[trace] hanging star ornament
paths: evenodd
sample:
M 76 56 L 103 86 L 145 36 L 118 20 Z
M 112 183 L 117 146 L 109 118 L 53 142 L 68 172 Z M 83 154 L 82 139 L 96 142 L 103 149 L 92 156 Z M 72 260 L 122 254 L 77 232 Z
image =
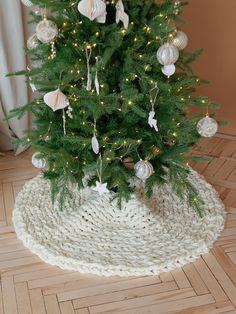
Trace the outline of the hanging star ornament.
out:
M 101 197 L 103 194 L 109 193 L 109 190 L 107 188 L 107 183 L 103 183 L 98 181 L 96 181 L 96 187 L 93 188 L 94 191 L 98 192 Z
M 125 29 L 127 29 L 129 24 L 129 17 L 127 13 L 125 12 L 124 7 L 122 0 L 119 0 L 116 5 L 116 22 L 118 25 L 119 21 L 122 21 Z
M 150 111 L 149 115 L 148 122 L 151 128 L 153 128 L 158 132 L 159 130 L 157 126 L 157 121 L 158 120 L 154 119 L 155 115 L 155 111 Z

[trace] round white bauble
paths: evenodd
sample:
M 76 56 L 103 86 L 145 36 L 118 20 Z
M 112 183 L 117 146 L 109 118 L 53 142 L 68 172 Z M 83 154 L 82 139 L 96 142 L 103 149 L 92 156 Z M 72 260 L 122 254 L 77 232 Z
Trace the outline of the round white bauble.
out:
M 176 36 L 171 42 L 171 44 L 175 46 L 176 48 L 180 50 L 184 50 L 187 47 L 188 43 L 188 38 L 186 34 L 182 31 L 178 31 Z
M 174 64 L 170 64 L 172 65 L 167 65 L 162 67 L 162 73 L 167 76 L 168 76 L 168 77 L 173 75 L 176 71 L 176 68 Z
M 24 5 L 29 7 L 34 5 L 33 4 L 30 0 L 21 0 L 21 1 Z
M 165 66 L 173 64 L 177 61 L 179 57 L 179 53 L 178 49 L 174 46 L 170 44 L 165 44 L 160 47 L 157 52 L 157 58 L 160 64 L 161 64 Z
M 38 158 L 39 153 L 37 152 L 33 154 L 32 158 L 32 162 L 33 166 L 39 169 L 42 169 L 46 167 L 47 163 L 45 159 L 43 158 Z
M 56 23 L 55 23 L 52 21 L 45 18 L 37 24 L 36 29 L 36 33 L 38 40 L 39 40 L 43 43 L 47 43 L 47 44 L 51 42 L 57 37 L 58 33 L 58 29 Z
M 197 126 L 197 130 L 200 135 L 207 138 L 212 137 L 217 133 L 218 129 L 218 123 L 212 118 L 208 116 L 206 116 L 198 122 Z
M 144 181 L 150 177 L 154 172 L 154 169 L 151 163 L 147 161 L 140 160 L 140 161 L 136 163 L 134 167 L 136 176 L 140 179 Z
M 30 49 L 35 49 L 38 45 L 39 41 L 38 43 L 38 39 L 36 33 L 32 35 L 28 38 L 27 43 L 27 48 Z

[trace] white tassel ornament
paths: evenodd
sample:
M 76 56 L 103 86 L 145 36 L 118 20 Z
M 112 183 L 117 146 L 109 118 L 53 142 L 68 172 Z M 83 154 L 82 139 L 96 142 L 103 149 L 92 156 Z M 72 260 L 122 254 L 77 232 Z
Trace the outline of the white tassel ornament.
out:
M 69 106 L 69 102 L 67 96 L 60 91 L 60 89 L 57 89 L 57 90 L 50 92 L 44 95 L 44 102 L 54 111 L 58 111 L 56 110 L 67 108 L 65 107 Z
M 92 149 L 95 154 L 99 154 L 99 143 L 95 134 L 94 135 L 92 139 Z

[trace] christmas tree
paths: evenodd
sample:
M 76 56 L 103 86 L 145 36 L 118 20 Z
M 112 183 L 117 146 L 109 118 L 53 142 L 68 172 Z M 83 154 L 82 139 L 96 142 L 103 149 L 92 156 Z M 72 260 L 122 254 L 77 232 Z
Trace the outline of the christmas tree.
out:
M 189 160 L 198 158 L 189 156 L 188 152 L 199 140 L 200 135 L 208 137 L 213 136 L 217 130 L 217 123 L 208 113 L 210 108 L 218 108 L 217 104 L 213 103 L 206 97 L 199 97 L 194 94 L 198 85 L 205 82 L 194 75 L 190 65 L 200 54 L 202 49 L 191 53 L 185 51 L 188 39 L 185 33 L 179 31 L 179 26 L 182 21 L 179 15 L 185 4 L 179 1 L 167 0 L 157 3 L 153 0 L 31 0 L 21 0 L 26 6 L 36 5 L 38 9 L 31 12 L 31 22 L 36 24 L 36 33 L 28 39 L 26 51 L 31 60 L 31 64 L 27 70 L 13 73 L 19 75 L 25 75 L 29 83 L 38 96 L 27 104 L 13 111 L 9 117 L 21 116 L 26 112 L 32 112 L 34 117 L 34 126 L 32 130 L 28 130 L 25 137 L 20 140 L 21 144 L 30 144 L 37 153 L 33 160 L 35 165 L 42 168 L 44 177 L 50 180 L 53 199 L 59 196 L 62 204 L 64 199 L 73 192 L 72 187 L 76 184 L 81 189 L 84 185 L 84 177 L 88 175 L 88 184 L 101 195 L 111 190 L 116 193 L 120 203 L 128 199 L 134 188 L 130 182 L 137 176 L 143 183 L 147 196 L 151 198 L 154 185 L 170 181 L 174 192 L 181 196 L 187 195 L 190 204 L 202 215 L 202 201 L 188 179 L 189 168 L 187 164 Z M 187 115 L 190 106 L 198 106 L 203 108 L 204 119 L 201 115 L 191 117 Z

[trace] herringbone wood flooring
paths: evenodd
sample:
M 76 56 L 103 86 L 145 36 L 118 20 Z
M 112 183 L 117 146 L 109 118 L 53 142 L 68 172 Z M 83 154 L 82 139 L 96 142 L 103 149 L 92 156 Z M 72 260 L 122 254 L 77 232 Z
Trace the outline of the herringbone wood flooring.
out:
M 8 154 L 4 157 L 0 157 L 0 271 L 1 275 L 0 298 L 0 313 L 9 314 L 93 314 L 100 313 L 145 314 L 172 313 L 193 314 L 236 313 L 236 138 L 219 135 L 213 139 L 203 140 L 195 149 L 195 153 L 214 157 L 210 160 L 204 161 L 195 167 L 199 172 L 206 176 L 207 180 L 213 184 L 220 194 L 227 208 L 228 215 L 226 229 L 209 254 L 203 256 L 193 263 L 169 273 L 164 273 L 157 277 L 123 278 L 116 277 L 106 278 L 66 271 L 43 263 L 38 257 L 32 254 L 17 240 L 11 220 L 12 209 L 16 195 L 26 181 L 37 174 L 30 161 L 31 155 L 30 150 L 18 157 Z

